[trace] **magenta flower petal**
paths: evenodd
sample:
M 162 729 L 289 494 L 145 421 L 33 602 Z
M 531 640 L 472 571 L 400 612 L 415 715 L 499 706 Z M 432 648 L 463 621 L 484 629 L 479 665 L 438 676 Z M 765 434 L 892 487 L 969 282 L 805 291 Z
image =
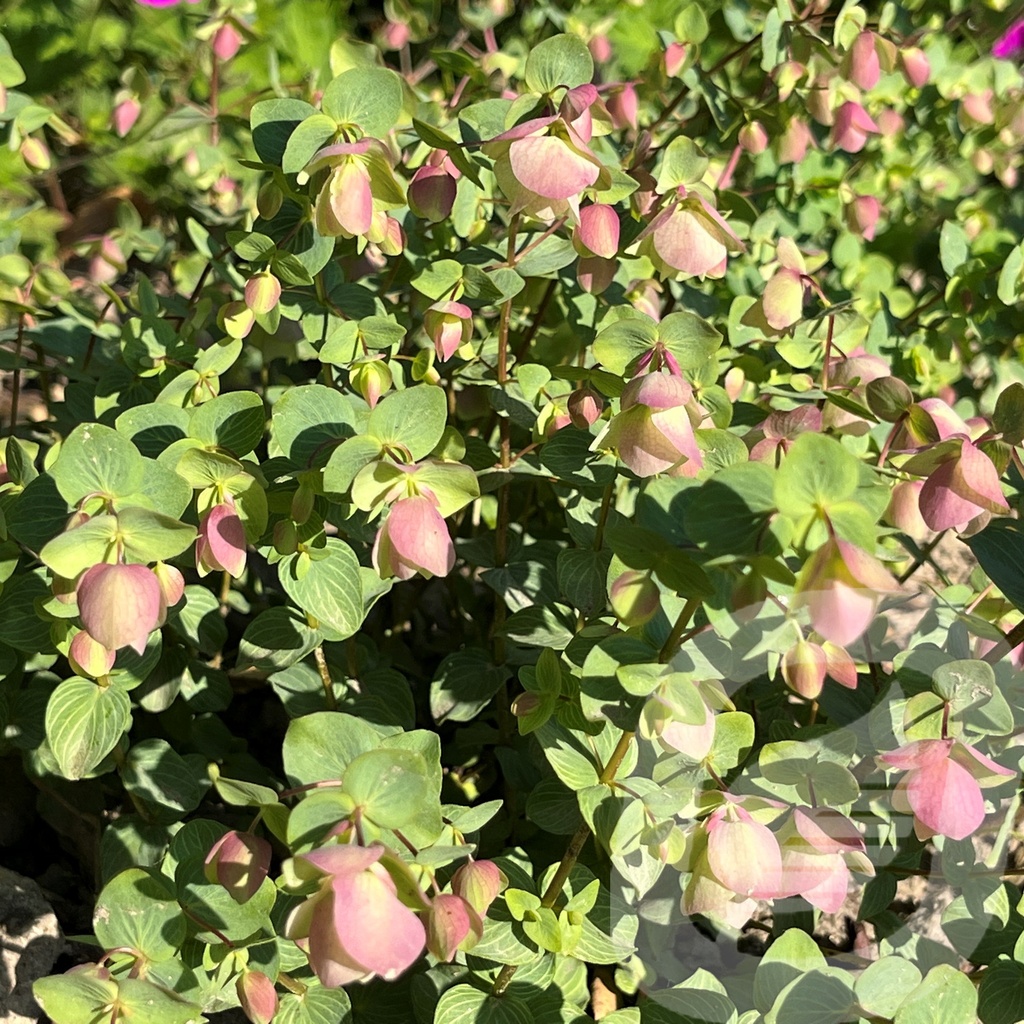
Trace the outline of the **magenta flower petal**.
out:
M 937 764 L 949 756 L 953 740 L 919 740 L 903 746 L 894 751 L 879 756 L 878 760 L 889 766 L 898 770 L 914 770 L 928 767 Z
M 366 234 L 371 228 L 373 212 L 373 205 L 369 174 L 364 167 L 354 162 L 347 162 L 334 172 L 328 184 L 330 205 L 332 213 L 346 233 L 352 236 Z
M 1004 34 L 997 39 L 992 48 L 992 56 L 1003 59 L 1013 59 L 1024 55 L 1024 19 L 1017 19 Z
M 153 572 L 144 565 L 99 564 L 89 569 L 83 576 L 78 586 L 79 613 L 85 630 L 101 645 L 112 652 L 129 645 L 141 654 L 144 649 L 149 635 L 158 624 L 163 608 L 163 601 L 160 586 Z
M 618 250 L 620 233 L 620 223 L 614 208 L 606 204 L 591 204 L 581 209 L 578 233 L 579 240 L 590 253 L 608 259 L 614 257 Z
M 836 113 L 832 136 L 834 145 L 850 153 L 857 153 L 863 148 L 869 134 L 880 132 L 879 126 L 867 113 L 861 105 L 851 100 L 842 105 Z

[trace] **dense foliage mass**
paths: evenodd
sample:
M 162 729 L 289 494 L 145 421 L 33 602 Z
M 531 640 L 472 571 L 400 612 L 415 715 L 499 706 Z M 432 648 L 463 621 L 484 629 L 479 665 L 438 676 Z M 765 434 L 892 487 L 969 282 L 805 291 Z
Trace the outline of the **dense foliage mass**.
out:
M 182 1024 L 239 1005 L 254 1024 L 529 1024 L 837 1024 L 842 1021 L 1011 1024 L 1024 1018 L 1024 908 L 1014 874 L 1024 722 L 1024 536 L 1019 528 L 1024 432 L 1024 199 L 1017 187 L 1024 137 L 1023 28 L 976 4 L 748 1 L 528 4 L 387 0 L 380 15 L 317 0 L 70 1 L 11 5 L 0 41 L 0 192 L 0 365 L 5 375 L 0 506 L 0 753 L 38 789 L 38 813 L 80 859 L 93 907 L 90 961 L 35 983 L 36 996 L 54 1024 Z M 907 921 L 907 879 L 952 888 L 938 938 Z

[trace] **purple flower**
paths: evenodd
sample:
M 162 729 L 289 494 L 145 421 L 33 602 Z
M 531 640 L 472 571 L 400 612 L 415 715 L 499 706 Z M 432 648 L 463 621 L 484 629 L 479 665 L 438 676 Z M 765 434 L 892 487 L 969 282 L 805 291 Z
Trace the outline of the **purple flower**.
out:
M 992 48 L 992 55 L 998 58 L 1007 59 L 1019 58 L 1024 52 L 1024 17 L 1014 22 L 1004 34 L 997 39 Z

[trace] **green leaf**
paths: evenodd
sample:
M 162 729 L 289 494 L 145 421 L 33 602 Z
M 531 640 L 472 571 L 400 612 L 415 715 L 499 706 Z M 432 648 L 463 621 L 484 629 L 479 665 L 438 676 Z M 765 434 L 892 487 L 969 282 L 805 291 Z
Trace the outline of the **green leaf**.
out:
M 983 1024 L 1016 1024 L 1024 1018 L 1024 965 L 1016 961 L 1006 960 L 999 960 L 989 965 L 983 976 L 978 991 L 978 1015 Z
M 324 90 L 321 105 L 324 113 L 342 125 L 349 124 L 359 126 L 367 136 L 383 139 L 395 125 L 401 113 L 403 98 L 402 81 L 396 73 L 387 69 L 372 67 L 358 67 L 345 72 L 331 81 Z
M 850 498 L 856 490 L 860 477 L 860 462 L 835 439 L 825 435 L 807 432 L 797 437 L 775 475 L 774 492 L 775 502 L 780 512 L 798 520 L 806 516 L 827 512 L 830 506 Z
M 281 162 L 282 170 L 287 174 L 295 174 L 302 170 L 318 150 L 335 137 L 338 130 L 338 125 L 335 119 L 324 114 L 315 114 L 300 123 L 289 137 Z
M 940 258 L 943 269 L 948 277 L 952 277 L 955 273 L 967 260 L 970 254 L 970 243 L 965 229 L 960 225 L 951 221 L 945 221 L 940 232 Z
M 162 402 L 128 408 L 116 418 L 115 424 L 117 431 L 127 436 L 144 456 L 155 459 L 172 443 L 186 436 L 189 422 L 189 414 L 185 409 Z
M 244 903 L 238 903 L 222 885 L 206 881 L 203 871 L 203 859 L 209 849 L 209 845 L 200 857 L 189 858 L 179 863 L 176 873 L 177 899 L 195 927 L 199 940 L 210 944 L 222 941 L 220 934 L 234 940 L 247 939 L 269 925 L 270 917 L 276 898 L 277 890 L 271 878 L 266 878 L 256 893 Z M 216 928 L 216 932 L 211 930 L 210 925 Z
M 664 149 L 656 180 L 659 193 L 667 193 L 681 185 L 689 185 L 702 179 L 709 164 L 709 159 L 700 147 L 689 138 L 682 136 L 675 139 Z M 692 10 L 697 5 L 690 5 Z
M 195 409 L 189 422 L 188 435 L 208 445 L 225 449 L 237 458 L 253 451 L 263 438 L 266 420 L 263 402 L 259 395 L 251 391 L 238 391 L 220 395 Z
M 171 822 L 179 820 L 198 806 L 204 792 L 196 773 L 195 765 L 185 761 L 166 740 L 156 738 L 144 740 L 132 746 L 120 771 L 122 782 L 140 810 L 155 822 Z
M 104 887 L 97 900 L 93 918 L 95 936 L 104 949 L 127 946 L 153 961 L 163 961 L 175 956 L 187 933 L 186 920 L 166 879 L 137 867 L 133 867 L 117 875 Z
M 70 505 L 77 505 L 86 495 L 97 494 L 115 497 L 127 495 L 139 489 L 143 482 L 145 464 L 141 455 L 132 442 L 113 429 L 99 424 L 85 423 L 75 428 L 62 444 L 58 458 L 51 470 L 51 474 L 61 494 Z
M 319 384 L 290 387 L 274 405 L 272 419 L 273 436 L 285 455 L 293 464 L 303 467 L 325 464 L 337 443 L 355 432 L 352 410 L 347 400 L 340 392 Z
M 237 667 L 239 671 L 252 667 L 265 672 L 275 672 L 285 669 L 306 657 L 322 641 L 319 631 L 310 628 L 304 615 L 291 608 L 277 607 L 262 611 L 248 623 L 240 643 Z
M 188 549 L 197 537 L 196 528 L 161 513 L 142 508 L 125 508 L 116 518 L 125 553 L 130 560 L 146 563 L 172 558 Z
M 850 973 L 839 968 L 825 967 L 807 972 L 796 978 L 782 991 L 765 1017 L 765 1024 L 838 1024 L 849 1019 L 849 1014 L 854 1002 L 853 985 Z
M 276 1024 L 351 1024 L 352 1020 L 351 1006 L 348 994 L 341 988 L 325 988 L 314 979 L 303 979 L 305 990 L 301 995 L 288 993 L 281 996 L 278 1009 L 273 1019 Z
M 465 722 L 474 719 L 489 703 L 509 674 L 507 669 L 495 666 L 487 652 L 478 648 L 468 648 L 448 655 L 443 659 L 437 669 L 430 688 L 430 710 L 434 721 L 439 724 L 446 721 Z
M 430 795 L 426 779 L 427 767 L 423 758 L 413 751 L 401 749 L 379 749 L 360 754 L 348 765 L 343 776 L 342 789 L 363 810 L 368 818 L 383 828 L 402 828 L 415 817 Z
M 1016 382 L 1007 387 L 999 394 L 993 414 L 993 424 L 996 430 L 1003 434 L 1003 440 L 1012 445 L 1018 445 L 1024 438 L 1024 384 Z
M 885 956 L 871 964 L 857 979 L 855 985 L 855 994 L 859 1005 L 867 1014 L 888 1019 L 892 1018 L 908 992 L 914 989 L 922 980 L 921 972 L 914 964 L 900 956 Z
M 376 749 L 380 746 L 381 737 L 371 725 L 354 716 L 335 712 L 318 712 L 293 720 L 288 726 L 283 745 L 283 764 L 289 783 L 294 786 L 332 779 L 340 780 L 351 761 L 364 752 Z
M 193 1024 L 200 1020 L 201 1008 L 195 1004 L 184 1000 L 174 992 L 170 992 L 147 981 L 128 978 L 119 981 L 119 1002 L 122 1009 L 121 1019 L 139 1021 L 145 1020 L 146 1024 Z
M 301 122 L 317 113 L 314 107 L 303 101 L 295 99 L 271 99 L 256 103 L 252 108 L 250 118 L 254 148 L 262 161 L 272 165 L 280 165 L 290 136 Z
M 627 368 L 652 348 L 658 339 L 658 326 L 651 318 L 645 316 L 629 316 L 617 321 L 602 329 L 598 334 L 593 345 L 593 353 L 596 360 L 609 372 L 620 376 L 626 374 Z
M 447 422 L 447 402 L 444 390 L 438 386 L 423 384 L 390 394 L 380 401 L 370 414 L 365 432 L 383 445 L 407 449 L 412 462 L 423 458 L 431 452 L 441 439 Z
M 758 964 L 755 972 L 753 995 L 755 1005 L 761 1013 L 768 1014 L 786 988 L 803 974 L 813 971 L 822 971 L 826 968 L 825 958 L 812 938 L 800 929 L 791 928 L 773 942 Z
M 238 231 L 233 231 L 227 233 L 227 239 L 232 249 L 241 260 L 248 262 L 263 262 L 272 258 L 276 250 L 276 245 L 272 238 L 260 232 Z
M 977 1016 L 978 994 L 969 977 L 950 965 L 940 964 L 930 970 L 922 982 L 908 994 L 895 1015 L 894 1024 L 935 1024 L 940 1021 L 944 1024 L 976 1024 Z
M 982 531 L 965 540 L 989 578 L 1018 609 L 1024 610 L 1024 535 L 1021 531 L 1021 524 L 1015 520 L 1003 518 L 993 520 Z
M 1020 288 L 1021 274 L 1024 269 L 1024 243 L 1013 248 L 1004 263 L 998 278 L 997 295 L 1000 301 L 1006 305 L 1013 305 L 1020 299 Z
M 118 994 L 118 983 L 113 980 L 104 980 L 85 973 L 55 975 L 38 979 L 32 985 L 33 994 L 53 1024 L 108 1024 L 111 1014 L 110 1005 L 116 1001 Z
M 73 677 L 60 683 L 50 696 L 46 710 L 46 737 L 62 774 L 67 779 L 79 779 L 89 774 L 112 749 L 131 723 L 131 705 L 127 693 L 117 685 L 101 686 L 84 678 Z
M 281 583 L 288 595 L 302 611 L 314 617 L 323 636 L 330 641 L 343 641 L 358 631 L 364 617 L 360 574 L 358 561 L 352 549 L 342 540 L 331 536 L 326 543 L 326 556 L 311 561 L 301 579 L 296 571 L 296 564 L 301 554 L 288 556 L 279 563 L 278 570 Z
M 550 93 L 560 86 L 571 88 L 591 82 L 594 71 L 593 59 L 586 44 L 578 36 L 561 34 L 548 38 L 530 50 L 525 69 L 525 81 L 530 90 L 537 93 Z
M 118 531 L 118 519 L 111 515 L 98 515 L 48 542 L 39 553 L 40 558 L 56 575 L 72 580 L 87 568 L 105 561 L 113 549 Z
M 561 593 L 572 606 L 588 617 L 596 612 L 604 609 L 607 601 L 606 580 L 612 553 L 608 551 L 594 551 L 585 547 L 560 551 L 557 562 L 557 577 Z
M 432 1024 L 478 1024 L 485 1021 L 489 1024 L 535 1024 L 535 1017 L 523 1002 L 511 995 L 495 997 L 482 990 L 467 984 L 460 984 L 446 990 L 438 1002 Z

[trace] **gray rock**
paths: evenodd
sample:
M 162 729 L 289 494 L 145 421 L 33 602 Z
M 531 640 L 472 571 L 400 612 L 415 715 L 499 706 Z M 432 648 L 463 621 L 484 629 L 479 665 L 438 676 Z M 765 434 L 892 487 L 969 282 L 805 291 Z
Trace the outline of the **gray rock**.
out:
M 48 974 L 65 946 L 56 917 L 35 881 L 0 867 L 0 1020 L 7 1024 L 35 1024 L 43 1015 L 32 994 L 32 982 Z

